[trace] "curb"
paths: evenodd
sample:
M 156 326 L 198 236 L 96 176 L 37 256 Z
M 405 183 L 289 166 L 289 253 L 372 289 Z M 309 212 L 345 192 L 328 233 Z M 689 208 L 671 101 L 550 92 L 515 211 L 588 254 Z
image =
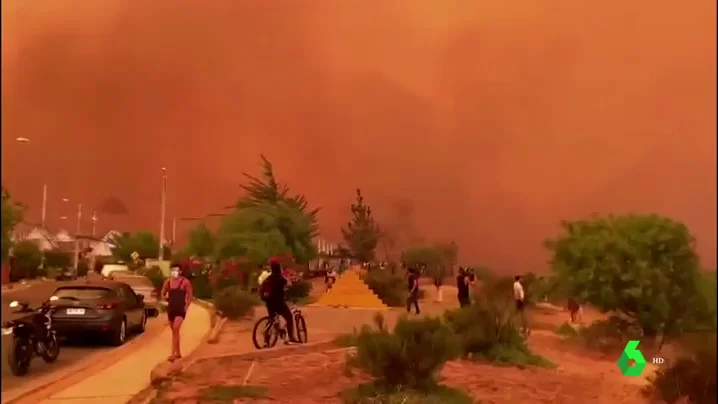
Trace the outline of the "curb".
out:
M 155 340 L 163 331 L 165 327 L 159 327 L 134 338 L 122 346 L 109 351 L 99 351 L 90 355 L 78 364 L 72 365 L 49 374 L 44 382 L 43 378 L 39 378 L 37 387 L 31 387 L 9 398 L 5 398 L 12 394 L 13 390 L 3 392 L 2 404 L 18 404 L 26 402 L 42 402 L 58 392 L 70 387 L 75 384 L 73 378 L 82 377 L 82 373 L 90 372 L 95 373 L 100 372 L 110 367 L 126 356 L 141 348 L 148 343 Z M 20 386 L 17 390 L 23 390 Z
M 138 392 L 131 398 L 127 402 L 127 404 L 148 404 L 156 397 L 157 389 L 150 382 L 143 390 Z M 184 372 L 188 367 L 196 361 L 196 353 L 199 347 L 207 343 L 211 333 L 217 325 L 214 327 L 210 327 L 198 344 L 190 354 L 185 357 L 180 361 L 181 369 L 178 373 Z M 215 308 L 211 303 L 199 299 L 195 299 L 194 303 L 199 305 L 207 311 L 207 315 L 213 316 L 212 310 Z M 152 371 L 162 364 L 158 364 L 153 367 Z M 220 320 L 217 324 L 222 323 Z
M 222 317 L 216 322 L 210 331 L 207 339 L 207 343 L 212 344 L 216 344 L 219 340 L 219 335 L 222 329 L 226 323 L 228 319 L 226 317 Z

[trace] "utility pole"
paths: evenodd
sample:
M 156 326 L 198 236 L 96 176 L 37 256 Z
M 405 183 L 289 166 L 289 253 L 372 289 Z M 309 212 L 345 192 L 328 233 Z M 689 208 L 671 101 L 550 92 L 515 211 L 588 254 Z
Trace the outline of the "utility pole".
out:
M 173 217 L 172 224 L 172 244 L 173 248 L 174 248 L 176 241 L 176 234 L 177 218 L 175 217 Z
M 96 211 L 93 210 L 92 221 L 92 236 L 95 237 L 96 237 L 96 223 L 98 219 L 96 215 Z
M 47 204 L 47 194 L 48 190 L 47 188 L 47 184 L 43 184 L 42 204 L 41 213 L 41 226 L 44 231 L 47 227 L 46 226 Z
M 77 225 L 75 237 L 74 265 L 75 275 L 77 274 L 79 263 L 80 248 L 79 247 L 79 238 L 81 230 L 82 205 L 82 203 L 78 203 L 77 220 Z
M 167 177 L 166 168 L 162 166 L 162 179 L 161 202 L 161 222 L 159 240 L 159 255 L 158 257 L 159 261 L 163 261 L 164 255 L 165 224 L 166 218 L 166 193 Z

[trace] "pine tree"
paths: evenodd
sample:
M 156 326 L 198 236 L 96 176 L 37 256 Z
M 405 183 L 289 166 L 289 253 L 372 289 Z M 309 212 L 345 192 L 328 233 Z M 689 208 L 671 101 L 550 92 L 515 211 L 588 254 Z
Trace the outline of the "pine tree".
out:
M 363 263 L 372 261 L 375 257 L 375 252 L 379 239 L 380 233 L 380 229 L 373 218 L 371 208 L 364 203 L 364 199 L 359 188 L 357 192 L 356 202 L 351 206 L 352 216 L 352 221 L 348 223 L 346 228 L 341 229 L 343 237 L 348 248 L 352 253 L 353 257 Z
M 315 247 L 312 240 L 318 235 L 318 218 L 319 208 L 310 208 L 306 197 L 301 194 L 291 195 L 289 187 L 285 184 L 280 184 L 274 175 L 272 163 L 261 154 L 262 175 L 258 178 L 246 173 L 242 174 L 250 181 L 240 186 L 245 195 L 236 203 L 237 209 L 252 209 L 256 212 L 264 210 L 272 213 L 273 219 L 278 225 L 278 229 L 283 235 L 288 246 L 296 259 L 303 261 L 310 259 L 316 254 Z M 298 226 L 299 222 L 306 223 L 304 219 L 309 223 L 308 228 L 304 226 Z M 297 219 L 297 214 L 304 217 Z

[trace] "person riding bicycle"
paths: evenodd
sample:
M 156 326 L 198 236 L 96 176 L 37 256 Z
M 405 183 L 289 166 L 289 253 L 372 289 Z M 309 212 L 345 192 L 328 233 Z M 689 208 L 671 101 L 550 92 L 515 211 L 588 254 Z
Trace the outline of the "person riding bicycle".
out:
M 271 272 L 270 276 L 266 278 L 260 287 L 260 295 L 265 302 L 269 317 L 274 318 L 278 313 L 285 319 L 289 341 L 295 343 L 301 343 L 294 335 L 294 326 L 292 317 L 292 313 L 285 300 L 285 289 L 289 287 L 291 283 L 282 275 L 281 266 L 277 259 L 271 259 L 270 264 Z

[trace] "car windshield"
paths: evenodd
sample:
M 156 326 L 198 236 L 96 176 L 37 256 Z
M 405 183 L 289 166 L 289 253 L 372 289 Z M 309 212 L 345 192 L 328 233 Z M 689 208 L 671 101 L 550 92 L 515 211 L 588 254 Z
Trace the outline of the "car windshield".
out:
M 114 279 L 127 284 L 134 288 L 135 287 L 153 287 L 153 284 L 145 277 L 125 277 L 119 276 Z
M 88 287 L 81 286 L 77 287 L 68 287 L 58 288 L 53 295 L 61 299 L 64 298 L 71 298 L 80 300 L 101 299 L 109 298 L 114 296 L 114 292 L 113 290 L 101 287 Z

